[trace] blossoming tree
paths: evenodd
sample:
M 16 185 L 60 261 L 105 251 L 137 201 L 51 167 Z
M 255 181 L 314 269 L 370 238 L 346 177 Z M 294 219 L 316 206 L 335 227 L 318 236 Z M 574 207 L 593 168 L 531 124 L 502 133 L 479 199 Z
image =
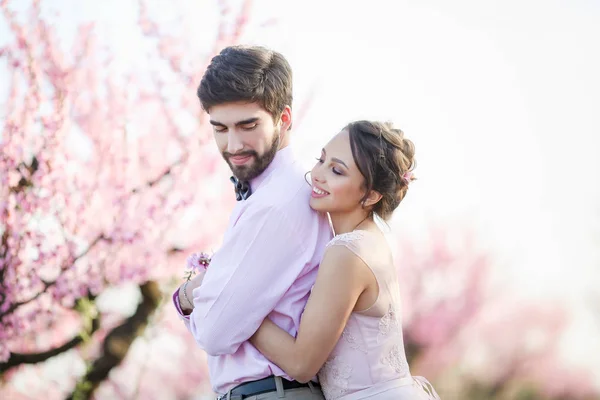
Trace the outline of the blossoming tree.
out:
M 223 229 L 232 196 L 224 196 L 213 183 L 224 171 L 194 91 L 210 58 L 224 46 L 238 43 L 250 26 L 251 1 L 245 1 L 233 7 L 224 0 L 216 2 L 216 33 L 197 48 L 183 30 L 166 29 L 156 17 L 161 12 L 140 1 L 138 21 L 139 41 L 147 50 L 139 65 L 119 70 L 115 67 L 110 45 L 101 41 L 93 24 L 79 24 L 72 49 L 66 49 L 50 18 L 49 3 L 36 0 L 27 5 L 0 1 L 3 23 L 10 35 L 0 49 L 2 75 L 8 76 L 8 87 L 2 98 L 2 120 L 0 142 L 0 370 L 6 383 L 18 377 L 25 365 L 36 364 L 75 352 L 85 366 L 83 371 L 72 371 L 71 388 L 39 387 L 40 392 L 61 397 L 69 392 L 76 396 L 89 396 L 134 349 L 131 344 L 146 334 L 149 322 L 158 331 L 182 332 L 163 311 L 164 293 L 172 289 L 174 276 L 181 277 L 182 258 L 190 249 L 211 247 Z M 125 285 L 138 287 L 139 303 L 127 316 L 99 309 L 96 301 L 105 291 Z M 178 371 L 188 368 L 196 378 L 204 373 L 189 356 Z M 16 396 L 15 387 L 7 384 L 0 396 Z M 201 220 L 212 223 L 209 231 L 196 223 Z M 181 19 L 186 23 L 185 6 L 180 5 Z M 130 390 L 124 385 L 113 385 L 115 391 Z M 216 187 L 207 196 L 205 187 Z
M 136 64 L 118 68 L 114 50 L 93 24 L 79 24 L 72 48 L 66 48 L 52 20 L 51 2 L 36 0 L 26 3 L 0 0 L 1 22 L 9 36 L 0 44 L 0 73 L 7 76 L 8 88 L 0 87 L 0 317 L 0 398 L 182 398 L 209 391 L 203 355 L 172 310 L 169 295 L 178 282 L 188 253 L 214 248 L 235 199 L 227 182 L 227 168 L 216 151 L 194 89 L 211 57 L 224 46 L 241 42 L 249 30 L 265 24 L 252 24 L 250 0 L 230 4 L 225 0 L 204 3 L 216 6 L 214 34 L 199 39 L 190 31 L 200 10 L 185 2 L 172 3 L 179 23 L 168 26 L 157 17 L 162 12 L 141 1 L 136 25 L 143 54 Z M 445 382 L 480 381 L 479 393 L 484 398 L 507 394 L 515 377 L 527 376 L 539 382 L 551 382 L 557 376 L 579 384 L 580 392 L 569 390 L 569 395 L 584 395 L 583 376 L 534 366 L 548 360 L 565 317 L 542 308 L 525 308 L 504 299 L 491 298 L 488 282 L 491 261 L 470 248 L 454 248 L 441 236 L 434 236 L 423 254 L 411 253 L 412 245 L 403 247 L 399 262 L 406 308 L 406 341 L 415 369 L 441 385 L 441 395 L 475 389 L 456 388 Z M 483 368 L 464 356 L 473 346 L 502 349 L 492 367 Z M 541 328 L 545 333 L 543 347 L 526 347 L 526 333 Z M 516 320 L 522 323 L 508 335 L 497 328 Z M 477 376 L 455 375 L 456 366 L 482 372 Z M 548 396 L 566 395 L 561 388 L 545 385 Z M 436 282 L 454 282 L 455 292 L 444 292 Z

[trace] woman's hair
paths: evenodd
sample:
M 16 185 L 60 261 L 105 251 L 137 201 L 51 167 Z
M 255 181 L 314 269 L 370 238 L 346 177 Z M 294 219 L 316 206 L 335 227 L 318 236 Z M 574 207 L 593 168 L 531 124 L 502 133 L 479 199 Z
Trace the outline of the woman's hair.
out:
M 389 218 L 406 194 L 410 182 L 415 179 L 412 175 L 412 171 L 416 165 L 414 157 L 415 150 L 413 142 L 403 137 L 404 133 L 399 129 L 394 129 L 391 123 L 364 121 L 356 121 L 347 125 L 344 129 L 348 131 L 352 153 L 359 170 L 365 179 L 364 185 L 366 192 L 362 200 L 363 205 L 372 189 L 382 194 L 381 200 L 374 205 L 372 211 L 385 220 Z

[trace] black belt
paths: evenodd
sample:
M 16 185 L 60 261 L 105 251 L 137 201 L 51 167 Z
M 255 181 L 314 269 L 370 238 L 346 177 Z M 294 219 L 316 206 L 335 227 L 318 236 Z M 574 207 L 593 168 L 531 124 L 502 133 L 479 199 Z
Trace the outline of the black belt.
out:
M 258 395 L 263 393 L 272 392 L 277 390 L 276 384 L 274 376 L 271 376 L 260 380 L 243 383 L 237 386 L 231 390 L 231 395 L 232 399 L 243 399 L 247 397 Z M 283 378 L 282 377 L 283 389 L 286 390 L 298 388 L 309 387 L 308 383 L 301 383 L 297 381 L 289 381 Z M 313 382 L 313 387 L 319 387 L 319 384 Z M 226 395 L 221 398 L 226 399 Z

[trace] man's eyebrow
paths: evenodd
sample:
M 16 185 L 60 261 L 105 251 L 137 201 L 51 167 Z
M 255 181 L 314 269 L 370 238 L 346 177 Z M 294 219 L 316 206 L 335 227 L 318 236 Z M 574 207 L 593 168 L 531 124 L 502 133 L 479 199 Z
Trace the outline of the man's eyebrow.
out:
M 237 127 L 250 124 L 258 121 L 260 119 L 257 117 L 254 117 L 236 122 L 235 125 Z M 226 127 L 226 125 L 218 121 L 212 120 L 210 120 L 209 123 L 214 126 L 225 127 Z
M 260 119 L 257 117 L 253 117 L 243 120 L 239 121 L 235 123 L 235 126 L 238 126 L 250 124 L 258 121 Z
M 214 120 L 210 120 L 209 123 L 214 126 L 222 126 L 224 127 L 227 126 L 222 123 Z

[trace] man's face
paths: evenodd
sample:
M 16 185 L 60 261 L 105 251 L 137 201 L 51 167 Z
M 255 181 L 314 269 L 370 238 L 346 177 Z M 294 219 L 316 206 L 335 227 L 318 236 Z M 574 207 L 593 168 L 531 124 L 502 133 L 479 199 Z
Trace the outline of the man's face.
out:
M 276 123 L 270 114 L 257 103 L 226 103 L 211 107 L 209 114 L 216 142 L 220 152 L 230 167 L 234 175 L 240 180 L 250 180 L 260 175 L 273 160 L 280 145 L 280 136 L 284 128 L 279 117 Z

